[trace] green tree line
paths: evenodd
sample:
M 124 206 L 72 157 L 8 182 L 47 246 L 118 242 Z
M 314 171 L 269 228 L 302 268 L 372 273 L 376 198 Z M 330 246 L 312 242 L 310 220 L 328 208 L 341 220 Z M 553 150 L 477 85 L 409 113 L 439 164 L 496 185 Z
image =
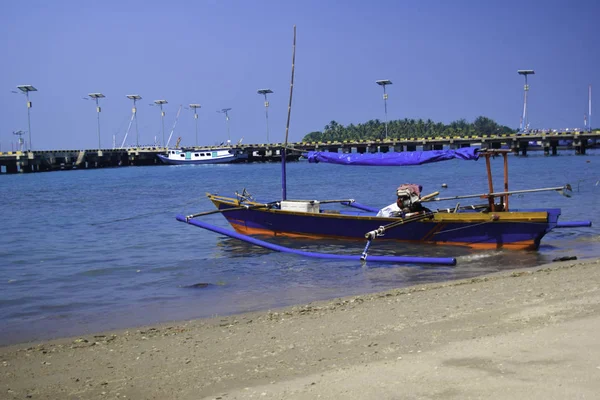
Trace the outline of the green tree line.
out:
M 491 119 L 480 115 L 471 124 L 464 119 L 460 119 L 447 124 L 435 122 L 430 119 L 424 120 L 407 119 L 388 121 L 387 136 L 391 139 L 445 136 L 485 136 L 514 133 L 518 131 L 507 126 L 500 125 Z M 323 131 L 315 131 L 304 136 L 303 142 L 350 141 L 376 139 L 385 139 L 386 135 L 385 123 L 376 119 L 360 124 L 350 124 L 346 127 L 333 120 L 325 126 Z

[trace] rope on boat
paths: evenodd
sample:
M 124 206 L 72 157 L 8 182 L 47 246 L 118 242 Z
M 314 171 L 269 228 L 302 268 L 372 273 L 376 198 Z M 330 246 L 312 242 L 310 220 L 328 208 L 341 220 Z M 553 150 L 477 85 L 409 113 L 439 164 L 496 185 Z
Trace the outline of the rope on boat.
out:
M 288 248 L 283 246 L 277 245 L 248 236 L 197 220 L 193 218 L 188 218 L 183 215 L 177 215 L 176 220 L 183 222 L 205 229 L 259 246 L 272 250 L 287 253 L 295 254 L 307 257 L 315 258 L 339 260 L 349 260 L 364 261 L 363 256 L 349 255 L 344 255 L 310 252 Z M 370 256 L 368 261 L 379 262 L 390 262 L 412 264 L 451 265 L 456 265 L 456 258 L 442 258 L 420 257 L 394 256 Z
M 380 227 L 365 234 L 365 238 L 369 239 L 373 239 L 377 237 L 385 235 L 385 231 L 396 227 L 402 225 L 409 223 L 419 221 L 428 218 L 432 218 L 434 214 L 433 212 L 427 212 L 425 213 L 409 217 L 404 219 L 400 219 L 391 223 Z
M 562 228 L 588 227 L 592 227 L 592 222 L 589 220 L 585 221 L 569 221 L 559 222 L 551 229 Z M 433 235 L 437 235 L 445 233 L 457 231 L 474 227 L 495 222 L 493 221 L 482 222 L 477 224 L 473 224 L 468 226 L 445 230 L 433 233 Z M 546 222 L 533 222 L 525 221 L 519 223 L 523 224 L 546 225 Z
M 480 222 L 482 223 L 471 224 L 467 226 L 455 228 L 453 229 L 448 229 L 441 231 L 434 232 L 433 235 L 437 235 L 450 232 L 458 231 L 475 227 L 495 222 L 491 220 L 490 221 Z M 541 223 L 533 222 L 535 223 L 529 222 L 524 222 L 522 223 L 535 224 L 539 224 Z

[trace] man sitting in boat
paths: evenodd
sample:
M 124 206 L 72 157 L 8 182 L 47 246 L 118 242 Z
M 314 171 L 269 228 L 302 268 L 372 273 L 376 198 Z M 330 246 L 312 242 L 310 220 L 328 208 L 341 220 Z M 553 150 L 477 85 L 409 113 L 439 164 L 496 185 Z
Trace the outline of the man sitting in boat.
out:
M 428 211 L 420 202 L 422 187 L 421 185 L 413 184 L 403 184 L 396 189 L 397 201 L 378 211 L 377 217 L 405 217 L 414 215 L 422 211 Z

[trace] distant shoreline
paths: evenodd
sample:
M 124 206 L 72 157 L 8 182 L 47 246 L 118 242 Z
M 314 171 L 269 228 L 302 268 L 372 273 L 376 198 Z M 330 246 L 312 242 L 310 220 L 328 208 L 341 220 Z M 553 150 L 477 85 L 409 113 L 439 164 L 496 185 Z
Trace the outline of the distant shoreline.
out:
M 384 153 L 391 152 L 441 150 L 448 148 L 474 147 L 509 148 L 514 156 L 527 156 L 529 152 L 542 153 L 546 156 L 562 155 L 566 151 L 585 156 L 587 151 L 597 149 L 598 145 L 586 145 L 581 142 L 576 146 L 571 147 L 558 144 L 558 138 L 547 137 L 540 135 L 533 137 L 512 135 L 511 137 L 493 137 L 489 138 L 473 137 L 438 137 L 379 140 L 372 139 L 356 141 L 316 142 L 288 143 L 292 149 L 287 149 L 286 161 L 299 161 L 307 151 L 317 151 L 351 153 Z M 131 166 L 148 166 L 169 165 L 162 162 L 157 155 L 166 152 L 165 148 L 149 147 L 145 148 L 109 149 L 20 151 L 0 152 L 0 175 L 76 170 L 85 170 L 107 168 L 119 168 Z M 242 163 L 281 163 L 282 143 L 272 144 L 241 144 L 230 146 L 208 146 L 201 149 L 236 149 L 244 155 Z M 593 135 L 595 141 L 600 140 L 600 130 Z M 532 145 L 530 141 L 544 143 Z M 571 134 L 571 140 L 575 137 Z

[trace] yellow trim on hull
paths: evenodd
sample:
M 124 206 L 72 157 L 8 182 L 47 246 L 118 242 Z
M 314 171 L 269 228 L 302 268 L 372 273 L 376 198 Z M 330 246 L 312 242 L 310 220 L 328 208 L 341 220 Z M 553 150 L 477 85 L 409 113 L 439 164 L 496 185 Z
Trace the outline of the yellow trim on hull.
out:
M 509 222 L 513 223 L 516 222 L 544 223 L 548 222 L 548 213 L 543 211 L 519 212 L 512 212 L 475 212 L 443 213 L 445 212 L 434 213 L 432 219 L 426 219 L 416 222 L 425 223 L 437 222 L 438 224 L 451 223 L 487 223 L 492 222 L 496 223 Z M 349 215 L 345 214 L 334 214 L 325 212 L 319 213 L 309 213 L 294 211 L 285 211 L 277 209 L 270 209 L 257 207 L 253 210 L 272 213 L 279 213 L 293 215 L 310 215 L 311 217 L 333 219 L 356 219 L 381 221 L 382 224 L 386 224 L 400 220 L 400 218 Z M 241 205 L 237 199 L 209 194 L 207 196 L 219 210 L 221 204 L 234 207 Z M 254 202 L 244 202 L 245 205 L 252 206 L 260 205 L 262 203 Z

